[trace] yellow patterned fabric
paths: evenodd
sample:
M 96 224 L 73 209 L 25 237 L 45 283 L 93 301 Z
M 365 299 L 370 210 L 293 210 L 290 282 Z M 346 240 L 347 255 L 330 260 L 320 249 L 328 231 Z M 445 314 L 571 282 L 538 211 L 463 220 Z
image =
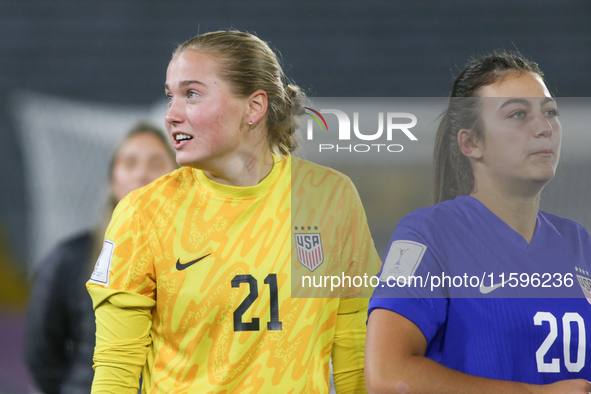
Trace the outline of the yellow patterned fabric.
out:
M 380 265 L 357 193 L 349 179 L 336 171 L 294 158 L 277 159 L 270 174 L 255 187 L 235 187 L 214 183 L 200 170 L 182 168 L 129 195 L 118 206 L 105 236 L 113 256 L 101 256 L 88 286 L 96 310 L 97 324 L 96 373 L 92 393 L 136 393 L 140 363 L 143 377 L 142 393 L 329 393 L 329 360 L 332 354 L 341 392 L 364 392 L 363 371 L 364 320 L 367 307 L 367 300 L 342 300 L 338 298 L 292 298 L 292 251 L 295 247 L 295 234 L 320 234 L 324 259 L 317 269 L 332 273 L 337 265 L 349 270 L 364 260 L 377 269 Z M 97 279 L 100 261 L 103 268 L 107 267 L 106 281 Z M 296 219 L 306 221 L 297 231 L 292 223 L 292 208 Z M 310 270 L 296 261 L 296 270 Z M 292 187 L 297 196 L 292 207 Z

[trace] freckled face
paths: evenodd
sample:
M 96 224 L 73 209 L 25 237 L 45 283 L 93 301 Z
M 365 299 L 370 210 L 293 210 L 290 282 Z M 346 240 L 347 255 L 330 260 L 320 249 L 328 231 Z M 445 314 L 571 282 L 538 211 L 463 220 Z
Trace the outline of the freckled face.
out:
M 479 96 L 483 98 L 481 117 L 484 124 L 484 140 L 481 145 L 482 157 L 486 170 L 483 176 L 495 178 L 500 181 L 534 182 L 544 184 L 553 178 L 559 161 L 562 131 L 558 116 L 557 105 L 540 77 L 529 72 L 508 77 L 498 83 L 481 88 Z
M 167 130 L 172 139 L 178 164 L 206 170 L 216 169 L 233 160 L 240 154 L 240 146 L 248 135 L 245 119 L 248 112 L 248 100 L 235 97 L 228 83 L 219 77 L 218 72 L 220 68 L 216 57 L 192 50 L 185 50 L 173 58 L 168 67 L 165 88 L 168 104 L 168 109 L 165 120 Z

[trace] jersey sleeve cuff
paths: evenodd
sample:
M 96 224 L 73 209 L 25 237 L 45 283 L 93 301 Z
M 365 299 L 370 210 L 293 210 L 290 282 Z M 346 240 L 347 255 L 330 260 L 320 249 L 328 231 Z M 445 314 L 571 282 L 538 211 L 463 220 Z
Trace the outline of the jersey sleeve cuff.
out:
M 429 311 L 425 310 L 425 306 L 420 304 L 415 298 L 399 298 L 395 299 L 375 298 L 370 301 L 368 313 L 368 317 L 374 309 L 385 309 L 397 313 L 413 322 L 421 331 L 429 344 L 439 328 L 437 322 L 433 320 L 432 315 Z M 439 301 L 439 299 L 435 299 L 434 301 Z M 391 301 L 397 301 L 394 303 Z
M 100 304 L 108 299 L 110 303 L 120 308 L 152 308 L 156 305 L 156 301 L 143 295 L 123 290 L 117 290 L 89 283 L 87 283 L 88 290 L 93 302 L 93 308 L 96 309 Z

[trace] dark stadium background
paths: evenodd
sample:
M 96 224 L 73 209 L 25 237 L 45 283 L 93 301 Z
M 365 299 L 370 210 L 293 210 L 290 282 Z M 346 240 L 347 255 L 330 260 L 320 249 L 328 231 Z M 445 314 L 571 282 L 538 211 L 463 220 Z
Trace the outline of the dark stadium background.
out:
M 98 2 L 71 0 L 46 1 L 36 0 L 3 0 L 0 4 L 0 244 L 0 393 L 27 393 L 35 391 L 27 374 L 22 355 L 24 318 L 32 260 L 29 222 L 31 197 L 25 182 L 29 175 L 25 170 L 21 131 L 15 114 L 16 94 L 25 91 L 96 105 L 147 106 L 162 98 L 166 66 L 174 46 L 200 32 L 231 28 L 252 32 L 281 50 L 287 75 L 306 89 L 312 97 L 440 97 L 448 95 L 451 83 L 470 55 L 500 48 L 517 49 L 540 64 L 547 76 L 546 82 L 554 95 L 565 97 L 587 97 L 591 91 L 591 2 L 587 0 L 471 1 L 313 1 L 182 1 L 110 0 Z M 581 176 L 588 185 L 590 161 L 578 165 Z M 63 122 L 77 122 L 76 115 Z

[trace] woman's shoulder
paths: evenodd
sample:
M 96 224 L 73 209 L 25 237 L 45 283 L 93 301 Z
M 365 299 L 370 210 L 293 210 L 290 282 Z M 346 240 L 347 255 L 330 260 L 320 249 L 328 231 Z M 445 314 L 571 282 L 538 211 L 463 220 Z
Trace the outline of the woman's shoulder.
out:
M 141 200 L 151 197 L 154 193 L 165 194 L 169 194 L 177 189 L 186 187 L 191 188 L 195 183 L 194 169 L 188 167 L 181 167 L 163 176 L 146 185 L 133 191 L 129 195 L 124 198 L 129 204 L 136 205 Z
M 95 235 L 90 229 L 89 230 L 76 234 L 58 243 L 52 250 L 40 263 L 35 272 L 35 279 L 37 282 L 53 280 L 52 277 L 63 277 L 65 282 L 75 279 L 76 275 L 80 273 L 82 267 L 86 267 L 91 257 L 92 249 Z
M 90 230 L 85 230 L 85 231 L 75 234 L 63 240 L 56 245 L 50 255 L 46 259 L 46 264 L 48 260 L 54 260 L 62 262 L 67 261 L 68 263 L 79 264 L 81 256 L 85 256 L 90 253 L 93 245 L 95 234 Z
M 314 163 L 300 158 L 291 157 L 291 180 L 292 190 L 302 189 L 308 192 L 312 190 L 325 193 L 334 193 L 341 190 L 347 193 L 352 192 L 356 194 L 356 190 L 350 178 L 346 175 L 332 168 Z
M 455 200 L 448 200 L 431 206 L 420 208 L 404 216 L 399 223 L 422 222 L 437 226 L 452 223 L 458 221 L 463 215 L 464 206 Z
M 312 172 L 316 175 L 322 177 L 327 177 L 325 176 L 340 178 L 345 180 L 350 181 L 349 177 L 341 172 L 330 167 L 325 166 L 317 164 L 307 160 L 296 157 L 291 157 L 292 176 L 300 176 L 310 172 Z
M 93 231 L 89 229 L 80 232 L 75 234 L 61 241 L 57 248 L 65 249 L 69 250 L 75 248 L 82 248 L 82 249 L 86 248 L 92 244 L 95 236 Z
M 576 236 L 589 238 L 589 233 L 587 229 L 581 224 L 574 220 L 545 212 L 539 210 L 538 218 L 541 223 L 548 226 L 560 236 L 563 237 L 571 237 Z
M 196 182 L 193 169 L 186 167 L 182 167 L 155 180 L 149 184 L 133 191 L 123 198 L 117 205 L 113 214 L 113 219 L 125 221 L 137 214 L 144 217 L 151 217 L 157 211 L 164 207 L 173 208 L 184 201 L 188 196 L 192 195 Z

